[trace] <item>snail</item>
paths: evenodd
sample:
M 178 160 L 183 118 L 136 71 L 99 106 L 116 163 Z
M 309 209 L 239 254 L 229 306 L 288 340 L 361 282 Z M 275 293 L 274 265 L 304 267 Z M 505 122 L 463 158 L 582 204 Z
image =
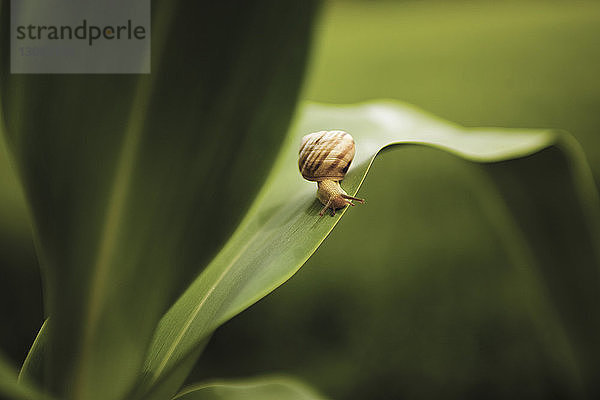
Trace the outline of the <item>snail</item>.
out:
M 365 200 L 350 196 L 340 187 L 340 182 L 344 177 L 354 157 L 355 151 L 355 143 L 351 135 L 346 132 L 338 130 L 316 132 L 303 136 L 299 152 L 299 169 L 304 179 L 311 181 L 316 181 L 318 186 L 317 197 L 324 206 L 318 215 L 322 216 L 327 209 L 331 208 L 333 217 L 336 209 L 344 208 L 348 205 L 354 206 L 353 200 L 363 204 Z

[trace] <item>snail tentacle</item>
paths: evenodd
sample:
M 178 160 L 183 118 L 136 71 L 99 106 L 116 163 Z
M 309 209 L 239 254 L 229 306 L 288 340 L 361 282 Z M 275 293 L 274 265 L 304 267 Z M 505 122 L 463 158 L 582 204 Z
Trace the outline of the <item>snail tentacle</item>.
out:
M 362 204 L 366 203 L 365 202 L 365 199 L 353 197 L 348 195 L 344 195 L 343 193 L 342 197 L 349 200 L 353 200 L 358 202 Z

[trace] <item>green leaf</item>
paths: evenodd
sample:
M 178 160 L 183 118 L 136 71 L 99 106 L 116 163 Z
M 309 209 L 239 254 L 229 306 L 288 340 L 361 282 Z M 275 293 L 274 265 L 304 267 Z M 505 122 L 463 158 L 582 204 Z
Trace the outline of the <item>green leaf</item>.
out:
M 216 2 L 152 1 L 152 73 L 147 75 L 28 75 L 10 74 L 9 40 L 10 36 L 9 0 L 1 3 L 0 44 L 0 108 L 5 124 L 5 136 L 31 211 L 35 239 L 44 279 L 45 308 L 52 322 L 48 327 L 43 385 L 61 398 L 114 399 L 127 395 L 140 372 L 152 334 L 161 315 L 225 241 L 242 216 L 263 181 L 289 123 L 302 78 L 316 0 L 301 4 L 268 0 L 249 1 L 233 6 Z
M 560 133 L 546 130 L 466 129 L 435 118 L 412 107 L 398 102 L 386 101 L 347 106 L 308 104 L 301 109 L 298 119 L 269 177 L 245 218 L 227 244 L 164 317 L 154 338 L 147 361 L 144 387 L 151 391 L 154 382 L 171 369 L 196 348 L 197 344 L 224 322 L 251 305 L 291 277 L 313 253 L 347 210 L 333 216 L 319 217 L 320 204 L 315 198 L 316 184 L 302 180 L 297 168 L 297 155 L 300 138 L 307 133 L 327 129 L 342 129 L 351 133 L 356 140 L 357 152 L 353 165 L 342 185 L 351 195 L 356 193 L 375 157 L 381 149 L 392 144 L 421 144 L 442 149 L 470 161 L 483 162 L 496 162 L 530 155 L 556 143 L 565 135 Z M 597 226 L 590 228 L 597 239 Z M 588 209 L 595 210 L 597 203 L 592 203 Z M 350 212 L 361 213 L 360 206 Z M 592 184 L 590 193 L 596 193 Z
M 0 357 L 0 396 L 5 396 L 12 400 L 51 400 L 51 397 L 44 394 L 35 388 L 28 384 L 20 383 L 17 380 L 17 373 L 7 362 L 1 354 Z
M 136 388 L 136 392 L 132 393 L 129 397 L 134 399 L 139 398 L 143 398 L 143 400 L 162 400 L 170 398 L 181 388 L 204 348 L 211 338 L 207 337 L 203 341 L 195 350 L 187 355 L 178 365 L 160 378 L 154 385 L 150 393 L 146 393 L 146 388 L 142 387 Z
M 18 380 L 21 382 L 32 382 L 36 383 L 43 382 L 44 356 L 47 350 L 46 349 L 48 337 L 46 331 L 48 324 L 48 319 L 42 325 L 28 353 L 19 373 Z
M 0 219 L 2 223 L 0 226 L 0 235 L 5 236 L 13 235 L 29 239 L 31 234 L 28 228 L 28 218 L 22 191 L 22 189 L 14 175 L 9 156 L 7 152 L 3 133 L 4 129 L 2 117 L 0 113 L 0 186 L 2 189 L 0 192 Z
M 588 229 L 582 223 L 573 172 L 565 162 L 565 154 L 555 146 L 521 159 L 488 164 L 475 164 L 424 146 L 396 146 L 377 157 L 360 191 L 368 196 L 369 206 L 350 210 L 315 254 L 289 282 L 219 328 L 192 373 L 196 381 L 249 375 L 255 371 L 282 370 L 306 380 L 335 399 L 394 398 L 412 397 L 423 398 L 471 398 L 473 393 L 502 393 L 502 398 L 599 398 L 590 388 L 597 386 L 597 306 L 598 300 L 597 267 Z M 505 185 L 519 185 L 511 191 Z M 585 374 L 588 388 L 582 385 Z
M 319 400 L 325 398 L 303 383 L 295 379 L 287 377 L 264 377 L 259 378 L 231 381 L 218 381 L 202 384 L 195 385 L 183 390 L 183 391 L 173 398 L 173 400 L 209 400 L 213 399 L 234 400 L 240 399 L 249 400 Z

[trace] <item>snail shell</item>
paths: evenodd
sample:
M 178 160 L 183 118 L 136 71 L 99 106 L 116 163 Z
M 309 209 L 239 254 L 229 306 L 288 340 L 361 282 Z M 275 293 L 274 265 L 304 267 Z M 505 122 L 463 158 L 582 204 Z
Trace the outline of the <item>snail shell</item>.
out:
M 350 166 L 355 154 L 355 144 L 352 136 L 343 131 L 337 130 L 331 131 L 322 131 L 309 134 L 303 137 L 299 153 L 299 168 L 301 173 L 304 178 L 310 181 L 321 181 L 328 180 L 339 181 L 343 179 Z

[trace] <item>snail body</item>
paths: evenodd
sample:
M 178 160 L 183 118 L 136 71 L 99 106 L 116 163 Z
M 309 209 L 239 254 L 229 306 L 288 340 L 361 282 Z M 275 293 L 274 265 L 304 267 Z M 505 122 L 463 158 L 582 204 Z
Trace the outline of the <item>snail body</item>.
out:
M 303 177 L 310 181 L 316 181 L 318 186 L 317 197 L 324 206 L 320 213 L 321 217 L 329 207 L 334 215 L 336 209 L 344 208 L 348 205 L 354 206 L 353 200 L 364 204 L 364 200 L 350 196 L 341 188 L 340 183 L 348 170 L 355 154 L 355 144 L 352 136 L 343 131 L 335 130 L 333 131 L 322 131 L 309 134 L 303 137 L 299 153 L 299 168 Z

